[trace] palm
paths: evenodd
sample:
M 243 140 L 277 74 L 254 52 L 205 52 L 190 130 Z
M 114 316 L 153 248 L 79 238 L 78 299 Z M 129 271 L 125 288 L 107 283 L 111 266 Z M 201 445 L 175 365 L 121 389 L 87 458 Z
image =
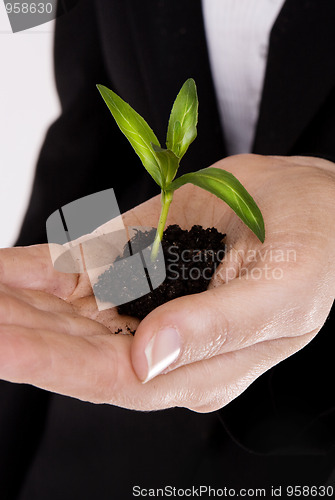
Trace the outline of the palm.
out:
M 138 408 L 138 391 L 148 392 L 138 380 L 132 368 L 130 352 L 132 337 L 128 335 L 111 335 L 121 329 L 125 333 L 136 328 L 139 322 L 134 318 L 119 316 L 115 308 L 104 311 L 98 311 L 88 274 L 63 274 L 52 269 L 48 245 L 32 247 L 1 250 L 0 256 L 2 289 L 0 306 L 2 359 L 0 377 L 10 381 L 30 383 L 56 392 L 95 402 L 115 402 L 115 380 L 124 390 L 124 395 L 118 399 L 118 404 Z M 215 198 L 202 191 L 198 197 L 192 194 L 194 190 L 201 191 L 193 186 L 186 186 L 175 193 L 175 202 L 169 214 L 168 224 L 178 223 L 186 229 L 195 223 L 210 226 L 215 222 Z M 123 219 L 125 226 L 156 226 L 161 203 L 158 196 L 124 214 Z M 143 409 L 162 404 L 151 395 L 142 399 Z M 205 202 L 211 206 L 206 219 L 201 204 Z M 194 201 L 188 204 L 189 211 L 184 203 L 184 194 Z M 108 224 L 102 229 L 107 231 L 111 229 Z

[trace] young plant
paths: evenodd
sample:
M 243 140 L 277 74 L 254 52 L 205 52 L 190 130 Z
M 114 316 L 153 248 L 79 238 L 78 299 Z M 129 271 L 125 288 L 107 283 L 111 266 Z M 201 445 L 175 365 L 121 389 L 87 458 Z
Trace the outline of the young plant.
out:
M 264 221 L 260 211 L 254 200 L 238 180 L 229 172 L 213 167 L 205 168 L 192 173 L 187 173 L 176 179 L 175 178 L 179 167 L 180 161 L 197 135 L 198 107 L 198 100 L 196 86 L 193 79 L 187 79 L 177 96 L 172 108 L 168 125 L 166 144 L 166 148 L 162 148 L 155 134 L 143 118 L 127 103 L 111 90 L 102 85 L 96 85 L 120 129 L 127 138 L 141 160 L 143 165 L 161 189 L 161 212 L 151 254 L 151 260 L 156 259 L 163 234 L 170 205 L 173 198 L 174 191 L 186 183 L 192 183 L 214 194 L 228 204 L 248 227 L 254 232 L 261 242 L 264 242 L 265 236 Z

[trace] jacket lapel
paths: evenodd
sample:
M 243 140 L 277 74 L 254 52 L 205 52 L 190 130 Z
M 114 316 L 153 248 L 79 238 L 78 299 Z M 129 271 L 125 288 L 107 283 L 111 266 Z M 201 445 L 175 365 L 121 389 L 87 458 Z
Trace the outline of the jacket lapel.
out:
M 128 76 L 120 80 L 119 85 L 137 110 L 146 117 L 163 143 L 166 133 L 166 125 L 172 103 L 183 82 L 191 76 L 196 80 L 200 102 L 198 136 L 182 163 L 182 172 L 204 167 L 225 156 L 226 152 L 211 74 L 200 0 L 140 0 L 126 0 L 115 4 L 123 12 L 124 22 L 123 48 L 119 43 L 116 49 L 119 59 L 133 60 L 133 68 L 127 70 Z M 296 142 L 326 99 L 335 83 L 335 13 L 334 0 L 286 0 L 271 33 L 268 59 L 259 116 L 254 139 L 253 153 L 290 155 Z M 122 32 L 118 26 L 111 30 L 110 25 L 105 27 L 105 36 L 111 36 L 111 32 Z M 111 66 L 120 65 L 117 59 Z M 109 45 L 114 47 L 118 39 Z
M 297 140 L 327 97 L 335 83 L 335 11 L 334 0 L 287 0 L 272 30 L 270 40 L 269 53 L 260 110 L 253 149 L 254 152 L 264 154 L 289 154 Z
M 137 58 L 140 62 L 140 81 L 144 85 L 150 109 L 153 129 L 158 130 L 158 137 L 163 141 L 165 137 L 168 118 L 173 101 L 182 84 L 191 76 L 196 80 L 199 98 L 199 114 L 198 137 L 183 160 L 182 165 L 182 172 L 205 167 L 225 156 L 225 147 L 216 103 L 216 99 L 211 74 L 202 15 L 201 0 L 144 0 L 139 1 L 127 0 L 128 7 L 127 13 L 133 37 L 133 42 L 137 48 Z

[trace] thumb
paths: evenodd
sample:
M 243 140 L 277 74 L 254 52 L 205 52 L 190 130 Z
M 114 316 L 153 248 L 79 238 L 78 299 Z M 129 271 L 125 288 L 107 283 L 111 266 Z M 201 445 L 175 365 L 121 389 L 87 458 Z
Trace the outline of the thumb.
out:
M 313 318 L 305 313 L 305 309 L 300 305 L 306 303 L 296 289 L 283 283 L 267 281 L 258 282 L 241 278 L 199 294 L 191 295 L 176 299 L 159 307 L 147 316 L 138 327 L 131 350 L 131 357 L 134 370 L 141 381 L 145 383 L 159 374 L 182 366 L 228 352 L 242 349 L 265 340 L 300 335 L 313 331 L 316 327 Z

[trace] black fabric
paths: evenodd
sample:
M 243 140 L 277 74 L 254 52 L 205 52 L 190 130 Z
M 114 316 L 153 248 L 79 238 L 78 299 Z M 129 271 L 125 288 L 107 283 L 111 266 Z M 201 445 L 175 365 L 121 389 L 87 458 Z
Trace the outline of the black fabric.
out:
M 2 383 L 0 387 L 0 498 L 27 500 L 132 498 L 131 487 L 136 484 L 152 487 L 170 483 L 174 486 L 201 483 L 221 486 L 258 487 L 274 484 L 320 484 L 326 481 L 334 466 L 335 432 L 333 348 L 333 325 L 329 322 L 310 345 L 262 376 L 242 395 L 221 411 L 207 415 L 200 415 L 181 409 L 152 413 L 140 413 L 103 405 L 98 406 L 51 394 L 29 387 Z M 183 172 L 205 167 L 226 155 L 207 54 L 200 0 L 81 0 L 57 20 L 55 43 L 56 82 L 62 105 L 62 115 L 49 129 L 38 162 L 32 195 L 17 244 L 27 245 L 46 241 L 45 220 L 60 205 L 113 186 L 122 212 L 157 193 L 156 188 L 112 120 L 95 87 L 97 82 L 112 87 L 145 117 L 163 143 L 170 106 L 182 83 L 191 75 L 196 80 L 200 99 L 198 137 L 181 164 Z M 272 31 L 264 89 L 253 151 L 261 154 L 312 155 L 335 160 L 335 29 L 335 8 L 333 0 L 287 0 Z

